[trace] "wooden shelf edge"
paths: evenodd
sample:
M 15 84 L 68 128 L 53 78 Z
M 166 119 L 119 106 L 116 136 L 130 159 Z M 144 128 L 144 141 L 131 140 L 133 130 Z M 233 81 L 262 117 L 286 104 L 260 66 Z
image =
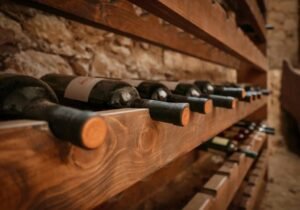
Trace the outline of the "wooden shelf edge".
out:
M 229 127 L 236 122 L 244 118 L 266 104 L 266 97 L 249 104 L 240 102 L 235 110 L 228 110 L 216 108 L 213 113 L 207 115 L 193 114 L 191 118 L 191 123 L 185 128 L 174 126 L 169 124 L 152 121 L 149 116 L 147 110 L 128 109 L 105 112 L 103 116 L 109 127 L 109 134 L 103 145 L 95 150 L 84 150 L 54 138 L 43 126 L 33 126 L 27 125 L 22 127 L 0 130 L 0 164 L 2 168 L 0 175 L 2 179 L 1 183 L 4 187 L 7 197 L 0 204 L 0 209 L 15 209 L 17 204 L 25 208 L 54 207 L 59 209 L 63 206 L 67 208 L 79 208 L 88 209 L 96 206 L 131 186 L 145 177 L 163 167 L 178 157 L 192 150 L 203 142 Z M 22 191 L 27 191 L 25 200 Z M 19 199 L 21 203 L 14 201 Z M 0 127 L 4 126 L 2 121 Z

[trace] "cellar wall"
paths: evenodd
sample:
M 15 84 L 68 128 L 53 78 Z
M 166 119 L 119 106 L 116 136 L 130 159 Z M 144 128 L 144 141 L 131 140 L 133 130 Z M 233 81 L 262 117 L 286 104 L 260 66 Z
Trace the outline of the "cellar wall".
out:
M 293 66 L 298 66 L 299 48 L 298 41 L 299 37 L 298 28 L 299 23 L 298 14 L 299 10 L 298 6 L 299 4 L 299 0 L 268 0 L 268 23 L 274 26 L 274 30 L 268 31 L 268 54 L 270 69 L 268 76 L 269 86 L 273 91 L 273 95 L 269 99 L 269 107 L 268 112 L 269 121 L 271 125 L 277 128 L 278 132 L 277 139 L 277 143 L 282 142 L 283 138 L 281 134 L 281 128 L 283 123 L 286 123 L 283 119 L 282 112 L 279 99 L 280 95 L 281 80 L 282 64 L 283 59 L 287 59 L 292 62 Z
M 0 36 L 0 49 L 0 67 L 1 71 L 16 72 L 31 75 L 38 77 L 50 72 L 67 74 L 86 75 L 99 75 L 108 77 L 129 78 L 156 79 L 183 79 L 202 78 L 217 81 L 236 81 L 236 74 L 235 70 L 216 65 L 188 56 L 181 54 L 139 41 L 135 41 L 131 39 L 102 30 L 94 28 L 34 9 L 18 5 L 6 0 L 0 0 L 0 27 L 1 31 Z M 10 34 L 9 38 L 6 34 Z

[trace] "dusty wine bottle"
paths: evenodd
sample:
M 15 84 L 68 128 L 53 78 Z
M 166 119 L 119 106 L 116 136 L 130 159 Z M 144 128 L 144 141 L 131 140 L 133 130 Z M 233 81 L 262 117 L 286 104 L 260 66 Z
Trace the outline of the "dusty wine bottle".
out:
M 207 98 L 212 100 L 213 102 L 213 106 L 218 107 L 226 108 L 228 109 L 232 109 L 236 108 L 237 104 L 237 100 L 233 97 L 227 96 L 223 96 L 211 94 L 203 94 L 198 87 L 193 84 L 187 83 L 182 82 L 184 83 L 179 82 L 181 83 L 174 83 L 176 84 L 174 89 L 173 91 L 175 94 L 188 96 L 190 97 L 194 97 Z
M 150 99 L 154 100 L 170 102 L 184 102 L 189 103 L 191 111 L 206 114 L 211 112 L 213 107 L 213 105 L 212 100 L 205 98 L 192 97 L 180 95 L 172 93 L 170 89 L 168 88 L 168 84 L 163 82 L 153 81 L 131 80 L 125 80 L 126 82 L 135 87 L 136 87 L 140 94 L 142 98 Z
M 245 149 L 240 147 L 230 139 L 217 136 L 200 145 L 199 149 L 214 152 L 216 151 L 217 153 L 222 152 L 226 154 L 226 155 L 230 155 L 235 152 L 239 152 L 243 153 L 248 157 L 255 158 L 259 155 L 256 152 Z
M 152 100 L 141 99 L 138 91 L 127 83 L 119 80 L 114 80 L 98 78 L 86 77 L 53 74 L 49 74 L 42 77 L 41 79 L 50 85 L 57 95 L 62 103 L 72 106 L 89 109 L 98 110 L 102 110 L 114 108 L 145 108 L 149 109 L 150 116 L 154 120 L 170 123 L 181 126 L 184 126 L 188 124 L 190 116 L 190 111 L 188 103 L 170 103 Z
M 230 87 L 219 85 L 214 85 L 211 83 L 207 81 L 203 81 L 197 80 L 193 82 L 201 91 L 202 92 L 206 94 L 213 94 L 226 96 L 230 96 L 241 99 L 245 97 L 246 96 L 246 92 L 245 89 L 236 87 Z
M 1 119 L 23 119 L 42 120 L 47 121 L 50 129 L 54 135 L 60 139 L 68 141 L 75 145 L 88 149 L 93 149 L 99 147 L 103 142 L 106 136 L 107 128 L 105 121 L 100 117 L 91 112 L 83 111 L 63 106 L 57 104 L 58 100 L 55 94 L 47 84 L 39 80 L 32 77 L 22 75 L 10 74 L 0 74 L 0 107 Z

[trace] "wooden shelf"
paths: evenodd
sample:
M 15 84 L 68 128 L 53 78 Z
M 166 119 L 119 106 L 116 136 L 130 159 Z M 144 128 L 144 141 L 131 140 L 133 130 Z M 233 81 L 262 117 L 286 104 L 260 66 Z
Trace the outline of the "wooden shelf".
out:
M 241 59 L 250 63 L 257 68 L 266 72 L 268 64 L 266 56 L 261 52 L 241 30 L 237 25 L 233 16 L 227 17 L 226 13 L 219 4 L 213 4 L 211 0 L 160 0 L 150 1 L 128 0 L 132 2 L 175 25 L 192 34 L 219 47 L 229 53 Z
M 229 206 L 241 185 L 246 175 L 250 169 L 250 167 L 254 164 L 254 160 L 245 156 L 244 154 L 238 153 L 234 153 L 223 165 L 210 179 L 204 186 L 201 192 L 196 194 L 192 200 L 188 203 L 184 209 L 185 210 L 211 209 L 212 210 L 226 210 Z M 257 152 L 261 151 L 267 139 L 267 136 L 257 133 L 252 137 L 249 145 L 249 149 Z
M 48 131 L 45 123 L 32 123 L 27 121 L 15 124 L 11 127 L 5 122 L 0 123 L 0 157 L 2 184 L 5 194 L 0 205 L 0 209 L 32 208 L 30 209 L 47 208 L 88 209 L 96 206 L 166 165 L 178 157 L 189 152 L 202 143 L 247 116 L 266 105 L 266 98 L 256 101 L 251 104 L 240 102 L 235 110 L 229 110 L 216 108 L 212 113 L 207 115 L 193 114 L 191 118 L 191 123 L 185 128 L 174 126 L 169 124 L 152 121 L 146 109 L 123 109 L 98 113 L 104 117 L 109 127 L 109 134 L 104 144 L 97 150 L 88 151 L 72 146 L 68 143 L 55 139 Z
M 240 69 L 240 63 L 243 62 L 249 63 L 257 69 L 267 71 L 267 59 L 263 54 L 242 31 L 237 25 L 233 17 L 227 17 L 224 10 L 218 4 L 214 4 L 209 0 L 194 1 L 180 0 L 166 0 L 144 1 L 137 0 L 99 1 L 92 1 L 78 0 L 74 1 L 44 0 L 30 0 L 33 2 L 48 6 L 55 9 L 55 12 L 94 26 L 99 27 L 156 44 L 165 47 L 193 56 L 226 66 Z M 151 12 L 151 14 L 135 7 L 132 3 L 137 5 L 146 10 Z
M 119 33 L 164 47 L 186 54 L 232 68 L 239 68 L 240 60 L 231 55 L 210 44 L 187 33 L 155 16 L 150 13 L 144 11 L 139 13 L 137 7 L 128 1 L 127 0 L 109 1 L 92 1 L 78 0 L 74 1 L 44 0 L 33 0 L 31 1 L 49 6 L 58 10 L 58 11 L 53 11 L 62 15 L 72 14 L 66 17 L 94 26 L 111 30 L 114 32 Z M 48 12 L 49 8 L 46 9 Z

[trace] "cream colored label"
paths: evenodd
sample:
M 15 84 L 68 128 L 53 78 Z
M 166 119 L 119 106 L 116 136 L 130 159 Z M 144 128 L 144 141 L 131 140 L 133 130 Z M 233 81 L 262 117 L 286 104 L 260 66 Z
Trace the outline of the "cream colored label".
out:
M 135 80 L 125 79 L 126 80 L 121 80 L 129 84 L 134 87 L 136 87 L 140 85 L 143 81 L 139 80 Z
M 222 145 L 225 146 L 228 144 L 229 140 L 225 138 L 219 137 L 214 137 L 212 140 L 213 143 L 216 144 Z
M 79 101 L 88 102 L 89 96 L 91 91 L 96 84 L 103 79 L 98 78 L 86 77 L 81 76 L 73 79 L 68 85 L 65 91 L 64 96 L 66 98 Z

